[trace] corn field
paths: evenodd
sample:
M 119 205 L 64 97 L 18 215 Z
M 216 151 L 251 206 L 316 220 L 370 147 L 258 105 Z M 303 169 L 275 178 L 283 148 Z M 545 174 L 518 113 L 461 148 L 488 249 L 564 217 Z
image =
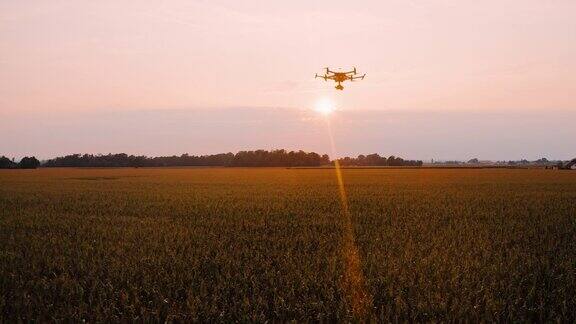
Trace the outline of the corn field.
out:
M 31 321 L 213 321 L 217 322 L 312 321 L 516 321 L 576 321 L 576 173 L 568 171 L 495 169 L 342 169 L 343 192 L 333 169 L 235 168 L 158 168 L 64 169 L 0 170 L 0 322 Z

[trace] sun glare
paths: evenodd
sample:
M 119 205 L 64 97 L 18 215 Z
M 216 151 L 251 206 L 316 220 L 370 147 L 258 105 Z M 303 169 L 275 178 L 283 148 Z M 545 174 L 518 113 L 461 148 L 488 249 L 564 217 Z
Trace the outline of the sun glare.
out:
M 314 110 L 319 113 L 325 116 L 330 115 L 335 109 L 335 104 L 331 99 L 327 98 L 320 98 L 316 103 L 314 107 Z

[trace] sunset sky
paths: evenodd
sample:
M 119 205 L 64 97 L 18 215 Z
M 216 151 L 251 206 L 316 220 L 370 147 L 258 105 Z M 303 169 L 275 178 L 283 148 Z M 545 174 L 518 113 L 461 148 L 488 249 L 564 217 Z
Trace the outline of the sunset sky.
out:
M 428 1 L 419 0 L 375 1 L 166 1 L 0 0 L 0 155 L 14 156 L 35 155 L 43 159 L 63 154 L 123 152 L 150 155 L 191 153 L 200 154 L 263 148 L 305 149 L 330 154 L 324 118 L 313 110 L 319 101 L 330 100 L 338 110 L 329 117 L 334 129 L 338 154 L 376 153 L 422 159 L 512 159 L 545 157 L 564 159 L 576 157 L 576 0 Z M 344 84 L 344 92 L 335 91 L 334 84 L 313 78 L 327 66 L 346 69 L 355 66 L 368 76 L 361 82 Z

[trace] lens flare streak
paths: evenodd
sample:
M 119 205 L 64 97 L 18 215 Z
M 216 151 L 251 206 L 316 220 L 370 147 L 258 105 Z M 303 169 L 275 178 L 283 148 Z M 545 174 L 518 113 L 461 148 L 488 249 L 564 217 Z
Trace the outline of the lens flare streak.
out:
M 346 295 L 345 297 L 350 307 L 355 318 L 360 319 L 366 319 L 368 315 L 372 302 L 372 298 L 367 291 L 364 277 L 362 272 L 359 251 L 355 241 L 354 230 L 346 192 L 341 169 L 337 158 L 334 163 L 342 209 L 343 220 L 342 255 L 344 263 L 344 271 L 342 281 L 342 288 Z M 329 119 L 326 120 L 333 157 L 335 155 L 335 145 Z

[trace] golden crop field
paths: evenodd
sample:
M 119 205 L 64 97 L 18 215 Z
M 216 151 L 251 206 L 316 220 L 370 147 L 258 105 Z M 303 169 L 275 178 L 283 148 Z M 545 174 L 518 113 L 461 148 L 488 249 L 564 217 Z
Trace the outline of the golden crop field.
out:
M 334 169 L 232 168 L 144 168 L 136 169 L 54 169 L 0 170 L 0 321 L 32 320 L 115 321 L 119 320 L 260 321 L 451 320 L 492 321 L 576 320 L 576 172 L 544 170 L 466 169 L 346 169 L 342 176 L 346 192 L 341 192 Z

